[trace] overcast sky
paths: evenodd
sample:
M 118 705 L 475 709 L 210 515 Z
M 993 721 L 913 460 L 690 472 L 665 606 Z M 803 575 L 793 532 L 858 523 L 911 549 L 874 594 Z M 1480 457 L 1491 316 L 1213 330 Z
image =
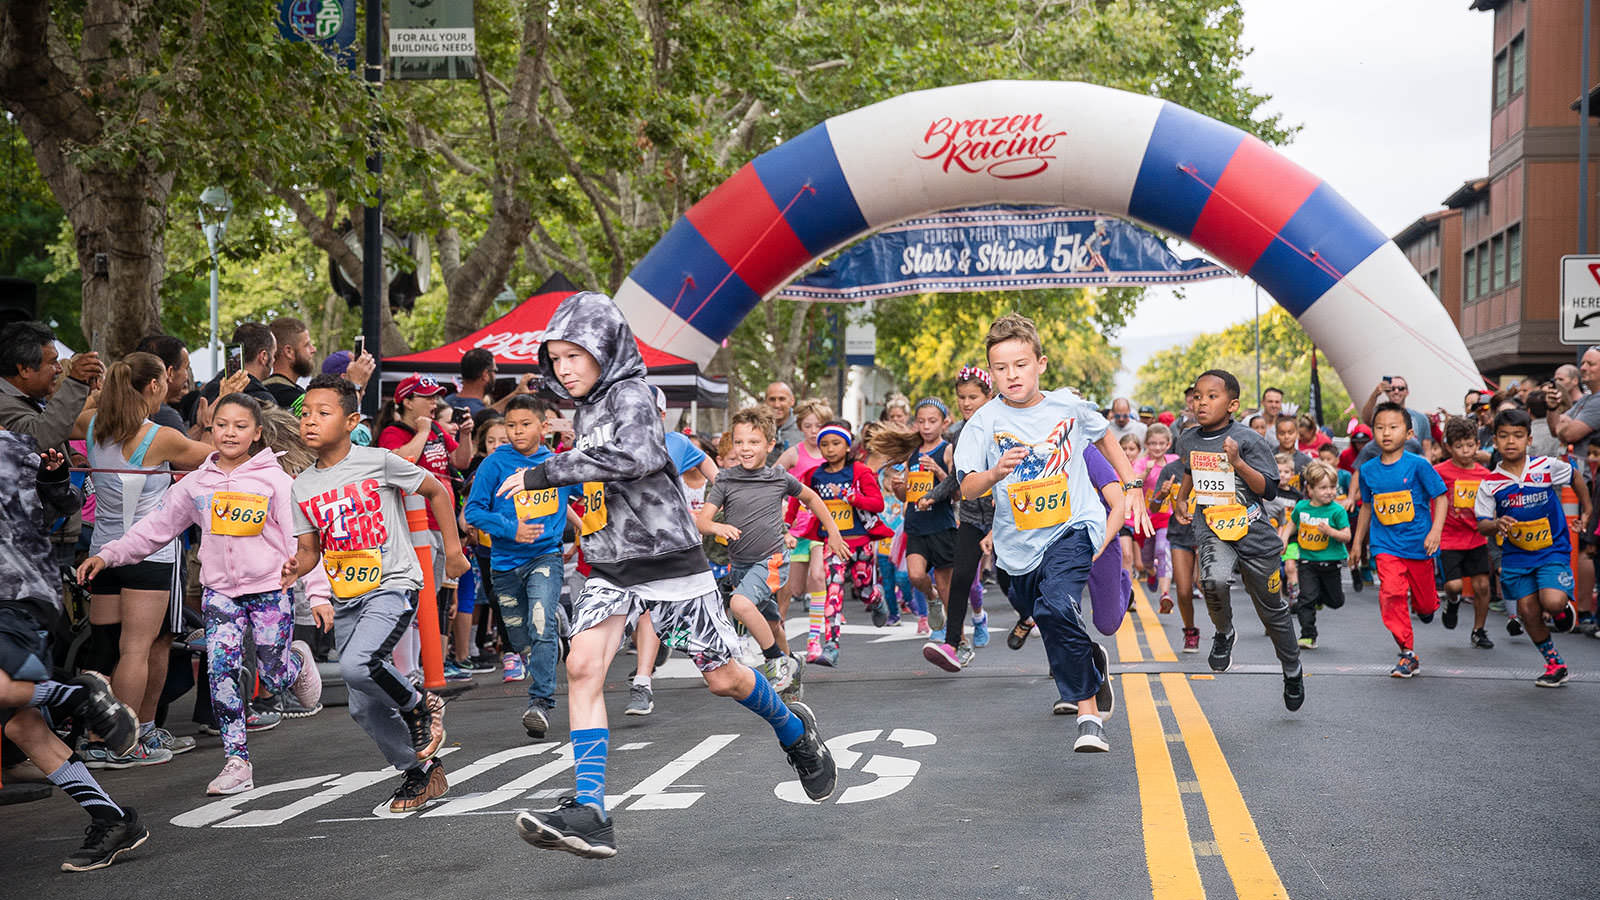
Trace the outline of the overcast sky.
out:
M 1242 64 L 1249 86 L 1271 96 L 1267 109 L 1302 127 L 1294 141 L 1280 150 L 1296 163 L 1324 179 L 1391 237 L 1421 215 L 1441 207 L 1441 201 L 1466 180 L 1486 174 L 1491 81 L 1492 14 L 1467 10 L 1468 0 L 1244 0 L 1245 45 L 1254 49 Z M 1254 282 L 1230 279 L 1189 286 L 1180 300 L 1171 289 L 1153 288 L 1116 342 L 1123 349 L 1124 371 L 1118 378 L 1118 393 L 1131 391 L 1134 371 L 1155 351 L 1190 340 L 1196 334 L 1251 319 L 1254 308 Z M 1263 292 L 1263 309 L 1273 301 Z M 1183 256 L 1200 252 L 1186 247 Z

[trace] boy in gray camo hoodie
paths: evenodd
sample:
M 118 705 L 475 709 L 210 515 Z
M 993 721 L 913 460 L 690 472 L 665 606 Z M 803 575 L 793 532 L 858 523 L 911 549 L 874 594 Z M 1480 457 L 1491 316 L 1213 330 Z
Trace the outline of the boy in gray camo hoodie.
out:
M 647 610 L 662 641 L 694 659 L 712 693 L 734 699 L 769 722 L 799 776 L 800 786 L 814 801 L 831 796 L 836 778 L 834 763 L 817 731 L 814 715 L 801 703 L 784 704 L 766 680 L 738 661 L 736 638 L 664 442 L 663 426 L 634 336 L 619 308 L 606 295 L 584 291 L 562 301 L 545 330 L 538 356 L 549 390 L 575 403 L 576 447 L 511 475 L 498 488 L 502 496 L 564 485 L 584 484 L 581 546 L 592 573 L 575 602 L 567 672 L 576 791 L 551 810 L 520 813 L 515 824 L 527 843 L 591 858 L 609 858 L 617 853 L 611 820 L 604 809 L 605 771 L 609 737 L 603 692 L 604 678 L 629 624 Z

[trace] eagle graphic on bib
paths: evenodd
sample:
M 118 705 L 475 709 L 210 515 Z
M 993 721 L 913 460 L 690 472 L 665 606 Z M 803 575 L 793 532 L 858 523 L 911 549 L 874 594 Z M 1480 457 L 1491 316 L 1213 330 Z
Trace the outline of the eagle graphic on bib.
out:
M 1053 527 L 1069 520 L 1071 515 L 1069 489 L 1065 470 L 1072 451 L 1070 434 L 1077 418 L 1070 417 L 1057 423 L 1043 442 L 1035 443 L 1027 442 L 1008 432 L 996 432 L 994 439 L 1002 455 L 1013 447 L 1025 447 L 1031 452 L 1013 471 L 1006 485 L 1006 491 L 1014 522 L 1020 530 Z

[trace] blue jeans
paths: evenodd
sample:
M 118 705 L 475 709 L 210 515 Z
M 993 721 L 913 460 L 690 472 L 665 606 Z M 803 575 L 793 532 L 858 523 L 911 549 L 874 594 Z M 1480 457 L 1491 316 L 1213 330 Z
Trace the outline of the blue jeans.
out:
M 559 654 L 557 605 L 560 597 L 563 573 L 562 559 L 559 553 L 550 553 L 536 558 L 514 569 L 493 572 L 492 580 L 505 627 L 514 650 L 526 658 L 529 679 L 528 694 L 530 705 L 536 703 L 547 708 L 553 707 Z

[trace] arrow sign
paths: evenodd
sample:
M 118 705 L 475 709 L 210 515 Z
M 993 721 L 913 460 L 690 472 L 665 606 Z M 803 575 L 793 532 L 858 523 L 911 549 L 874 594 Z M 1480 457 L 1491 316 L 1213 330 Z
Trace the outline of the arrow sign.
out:
M 1600 317 L 1600 310 L 1586 315 L 1574 314 L 1573 329 L 1580 329 L 1586 327 L 1589 321 Z
M 1582 346 L 1600 342 L 1600 255 L 1566 255 L 1560 259 L 1560 307 L 1557 318 L 1559 325 L 1561 343 Z

